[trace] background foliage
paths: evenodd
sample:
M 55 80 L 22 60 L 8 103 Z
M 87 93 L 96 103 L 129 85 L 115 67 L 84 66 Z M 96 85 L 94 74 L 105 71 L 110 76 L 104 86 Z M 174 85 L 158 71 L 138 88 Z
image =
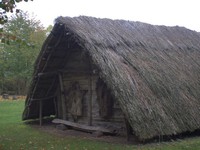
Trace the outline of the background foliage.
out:
M 23 0 L 1 0 L 0 3 L 0 24 L 3 24 L 7 22 L 8 20 L 8 18 L 7 13 L 11 12 L 12 14 L 16 6 L 16 3 L 22 2 Z M 18 11 L 20 10 L 16 9 L 16 13 L 20 12 Z M 26 2 L 28 2 L 28 0 L 24 0 Z
M 0 52 L 0 94 L 4 93 L 15 94 L 25 94 L 32 74 L 33 66 L 35 60 L 37 56 L 48 31 L 44 29 L 40 22 L 33 17 L 30 17 L 28 13 L 20 11 L 20 12 L 12 16 L 10 20 L 4 25 L 4 30 L 1 35 Z

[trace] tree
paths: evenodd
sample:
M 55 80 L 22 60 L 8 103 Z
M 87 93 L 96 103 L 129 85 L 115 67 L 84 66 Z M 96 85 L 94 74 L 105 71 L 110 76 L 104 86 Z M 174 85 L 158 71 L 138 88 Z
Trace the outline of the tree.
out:
M 8 21 L 7 13 L 9 13 L 9 12 L 13 13 L 14 8 L 16 7 L 16 3 L 22 2 L 22 0 L 1 0 L 0 5 L 0 24 L 4 24 L 5 23 Z M 16 12 L 19 12 L 18 8 L 17 10 L 16 8 Z M 28 0 L 23 0 L 26 2 L 28 2 Z
M 14 91 L 16 95 L 17 94 L 25 94 L 28 84 L 29 84 L 33 69 L 33 64 L 38 54 L 43 42 L 46 37 L 46 31 L 42 26 L 39 21 L 34 18 L 30 18 L 29 14 L 21 11 L 17 14 L 12 16 L 10 20 L 5 24 L 4 29 L 4 35 L 15 35 L 15 37 L 11 38 L 8 40 L 1 43 L 0 50 L 0 65 L 2 64 L 2 66 L 0 66 L 0 72 L 1 93 L 3 92 Z

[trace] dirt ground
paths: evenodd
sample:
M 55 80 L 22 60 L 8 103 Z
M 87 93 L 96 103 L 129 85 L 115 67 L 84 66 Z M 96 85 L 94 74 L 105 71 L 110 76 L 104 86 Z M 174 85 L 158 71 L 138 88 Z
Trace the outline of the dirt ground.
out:
M 41 126 L 40 126 L 37 124 L 31 124 L 32 127 L 45 132 L 49 133 L 53 135 L 62 137 L 79 138 L 92 140 L 106 142 L 116 144 L 123 144 L 129 145 L 136 144 L 136 141 L 133 139 L 132 139 L 129 141 L 127 141 L 127 139 L 126 135 L 102 135 L 100 136 L 96 134 L 88 133 L 82 131 L 78 131 L 73 129 L 69 129 L 63 130 L 56 128 L 56 124 L 50 123 L 46 124 L 45 124 Z

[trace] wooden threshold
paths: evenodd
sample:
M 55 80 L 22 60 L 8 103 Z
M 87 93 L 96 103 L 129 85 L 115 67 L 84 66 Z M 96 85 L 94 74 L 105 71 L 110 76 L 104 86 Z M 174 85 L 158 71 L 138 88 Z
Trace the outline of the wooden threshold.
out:
M 116 133 L 116 130 L 114 129 L 109 129 L 97 126 L 90 126 L 77 123 L 72 122 L 70 121 L 59 119 L 55 119 L 51 122 L 58 124 L 63 124 L 71 127 L 75 129 L 83 131 L 93 133 L 91 132 L 96 132 L 96 131 L 105 133 L 114 134 Z

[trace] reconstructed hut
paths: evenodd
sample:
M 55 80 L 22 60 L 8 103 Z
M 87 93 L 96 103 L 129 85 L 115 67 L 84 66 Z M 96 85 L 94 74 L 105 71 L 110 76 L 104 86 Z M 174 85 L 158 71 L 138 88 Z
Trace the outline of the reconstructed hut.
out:
M 191 132 L 200 128 L 200 33 L 181 27 L 177 27 L 155 26 L 139 22 L 126 21 L 122 20 L 99 19 L 90 17 L 81 16 L 72 18 L 68 17 L 61 17 L 57 18 L 54 27 L 44 43 L 41 51 L 35 63 L 35 68 L 32 81 L 30 87 L 25 104 L 25 109 L 23 115 L 23 120 L 33 119 L 53 115 L 69 125 L 92 129 L 100 129 L 104 132 L 119 132 L 127 127 L 127 131 L 142 140 L 149 139 L 157 136 L 170 135 L 174 135 L 188 131 Z

